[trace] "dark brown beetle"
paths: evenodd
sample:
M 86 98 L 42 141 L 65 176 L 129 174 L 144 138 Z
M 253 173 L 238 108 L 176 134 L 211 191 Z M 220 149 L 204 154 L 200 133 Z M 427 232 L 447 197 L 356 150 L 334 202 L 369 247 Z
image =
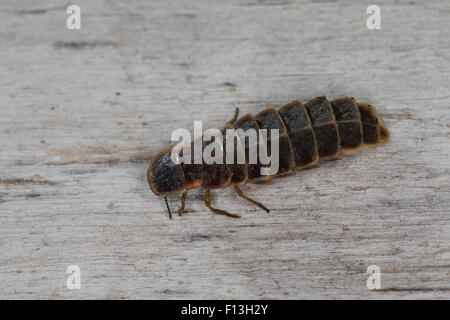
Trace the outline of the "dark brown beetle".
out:
M 258 130 L 263 129 L 279 129 L 279 168 L 276 174 L 269 176 L 264 176 L 260 174 L 261 163 L 249 164 L 247 154 L 245 164 L 175 164 L 170 157 L 173 146 L 167 147 L 154 157 L 149 167 L 147 175 L 150 188 L 157 196 L 164 196 L 170 217 L 171 213 L 167 201 L 167 196 L 182 194 L 181 205 L 178 212 L 180 216 L 183 212 L 188 189 L 200 187 L 205 188 L 205 204 L 214 213 L 237 218 L 241 217 L 212 207 L 210 189 L 219 188 L 233 185 L 238 195 L 268 212 L 270 211 L 260 203 L 247 197 L 238 186 L 248 183 L 257 183 L 271 180 L 277 176 L 292 174 L 298 169 L 320 166 L 320 161 L 340 159 L 343 154 L 356 153 L 362 146 L 370 148 L 387 142 L 389 138 L 389 132 L 381 119 L 377 116 L 375 107 L 367 104 L 359 103 L 352 97 L 344 97 L 329 101 L 323 96 L 313 99 L 304 105 L 300 100 L 295 100 L 277 110 L 273 107 L 269 107 L 255 116 L 248 114 L 238 119 L 238 108 L 233 119 L 222 129 L 231 128 L 246 130 L 250 128 Z M 248 148 L 247 141 L 242 144 Z M 270 137 L 266 140 L 270 144 Z

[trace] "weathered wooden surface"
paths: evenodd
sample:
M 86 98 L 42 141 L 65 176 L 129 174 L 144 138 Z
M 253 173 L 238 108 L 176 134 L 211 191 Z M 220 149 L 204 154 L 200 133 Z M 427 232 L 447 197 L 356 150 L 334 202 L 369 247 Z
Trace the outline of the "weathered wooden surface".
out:
M 66 3 L 48 0 L 0 2 L 0 298 L 159 298 L 164 299 L 179 298 L 450 298 L 450 221 L 449 142 L 450 8 L 448 2 L 376 1 L 381 8 L 382 30 L 366 29 L 366 4 L 359 1 L 268 1 L 246 0 L 224 1 L 75 1 L 82 9 L 82 30 L 66 30 Z M 278 180 L 271 185 L 246 185 L 246 193 L 273 209 L 269 215 L 237 198 L 231 189 L 213 191 L 213 205 L 244 216 L 240 220 L 214 215 L 204 208 L 201 191 L 189 192 L 186 215 L 169 220 L 162 201 L 149 191 L 145 174 L 151 157 L 169 142 L 173 128 L 193 129 L 193 120 L 202 120 L 210 127 L 220 126 L 232 116 L 235 107 L 252 114 L 272 104 L 279 105 L 298 97 L 305 100 L 323 93 L 332 98 L 345 94 L 375 105 L 393 135 L 387 145 L 322 165 L 319 169 L 300 171 L 296 176 Z M 81 290 L 67 290 L 65 270 L 70 264 L 81 267 Z M 381 290 L 376 292 L 366 289 L 367 266 L 376 265 L 381 268 Z M 176 211 L 178 198 L 169 202 Z

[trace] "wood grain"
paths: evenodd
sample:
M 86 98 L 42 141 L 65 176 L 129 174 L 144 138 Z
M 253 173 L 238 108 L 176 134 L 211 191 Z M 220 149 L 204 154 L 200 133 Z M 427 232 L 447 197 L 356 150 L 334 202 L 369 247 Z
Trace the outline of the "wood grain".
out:
M 0 298 L 51 299 L 144 299 L 264 298 L 277 299 L 375 299 L 450 299 L 450 221 L 449 142 L 450 8 L 447 2 L 376 1 L 381 9 L 382 30 L 367 30 L 367 4 L 356 1 L 160 1 L 76 1 L 82 12 L 82 30 L 68 30 L 65 26 L 67 4 L 52 0 L 0 2 L 0 257 Z M 201 190 L 188 193 L 187 214 L 169 221 L 162 201 L 149 191 L 145 173 L 152 155 L 169 143 L 171 132 L 178 127 L 193 130 L 193 120 L 201 120 L 210 127 L 219 127 L 231 118 L 235 107 L 251 113 L 298 98 L 305 100 L 323 94 L 330 98 L 351 94 L 359 101 L 374 104 L 391 132 L 391 141 L 384 146 L 330 162 L 317 169 L 299 171 L 295 176 L 276 180 L 270 185 L 248 185 L 243 190 L 272 209 L 270 215 L 238 198 L 232 189 L 213 191 L 213 205 L 243 215 L 241 220 L 214 215 L 205 209 Z M 67 266 L 78 265 L 81 269 L 81 290 L 66 289 Z M 381 289 L 373 292 L 366 287 L 368 265 L 381 267 Z M 176 210 L 179 199 L 171 199 L 170 204 Z

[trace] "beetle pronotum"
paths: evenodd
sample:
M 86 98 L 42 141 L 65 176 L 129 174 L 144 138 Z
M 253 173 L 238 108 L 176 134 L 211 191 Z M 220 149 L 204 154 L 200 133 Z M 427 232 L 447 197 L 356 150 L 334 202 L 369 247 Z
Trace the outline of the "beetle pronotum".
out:
M 157 196 L 164 196 L 170 219 L 171 213 L 167 201 L 167 196 L 181 194 L 181 205 L 178 211 L 179 215 L 183 213 L 188 190 L 194 188 L 201 187 L 205 189 L 205 204 L 213 213 L 239 218 L 240 216 L 212 207 L 210 190 L 233 185 L 238 195 L 248 201 L 269 212 L 265 206 L 258 202 L 247 197 L 239 187 L 247 183 L 258 183 L 271 180 L 275 177 L 295 173 L 297 169 L 319 166 L 321 161 L 340 159 L 343 154 L 356 153 L 362 146 L 370 148 L 388 141 L 389 137 L 389 132 L 381 119 L 377 116 L 375 107 L 362 103 L 357 103 L 353 97 L 344 97 L 329 101 L 324 96 L 315 98 L 304 104 L 299 100 L 295 100 L 283 106 L 277 110 L 273 106 L 263 110 L 255 116 L 248 114 L 238 119 L 238 108 L 234 117 L 222 130 L 227 128 L 244 129 L 279 129 L 279 167 L 277 172 L 270 176 L 264 176 L 260 174 L 261 163 L 248 164 L 248 141 L 241 142 L 246 146 L 246 164 L 205 164 L 176 164 L 172 161 L 171 154 L 172 146 L 164 149 L 154 157 L 148 169 L 147 176 L 150 188 Z M 270 137 L 266 142 L 270 143 Z

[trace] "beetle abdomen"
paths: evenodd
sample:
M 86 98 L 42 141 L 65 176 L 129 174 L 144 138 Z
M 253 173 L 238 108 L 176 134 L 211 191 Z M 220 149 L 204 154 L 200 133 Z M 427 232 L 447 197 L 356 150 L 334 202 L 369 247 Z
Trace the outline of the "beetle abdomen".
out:
M 278 110 L 272 107 L 265 109 L 255 116 L 256 125 L 251 115 L 247 115 L 237 121 L 234 128 L 251 128 L 242 124 L 252 122 L 252 129 L 256 126 L 261 129 L 279 129 L 279 170 L 274 176 L 278 176 L 291 173 L 297 169 L 305 168 L 319 165 L 321 161 L 339 159 L 345 154 L 354 153 L 364 145 L 369 148 L 387 141 L 389 137 L 389 133 L 383 122 L 377 115 L 374 107 L 366 104 L 357 103 L 353 97 L 344 97 L 329 101 L 323 96 L 312 99 L 304 105 L 300 100 L 295 100 L 283 106 Z M 249 165 L 249 171 L 248 182 L 255 183 L 272 179 L 272 176 L 261 176 L 260 172 L 261 164 Z M 267 149 L 270 150 L 270 136 L 267 140 Z M 250 171 L 251 166 L 259 170 Z

